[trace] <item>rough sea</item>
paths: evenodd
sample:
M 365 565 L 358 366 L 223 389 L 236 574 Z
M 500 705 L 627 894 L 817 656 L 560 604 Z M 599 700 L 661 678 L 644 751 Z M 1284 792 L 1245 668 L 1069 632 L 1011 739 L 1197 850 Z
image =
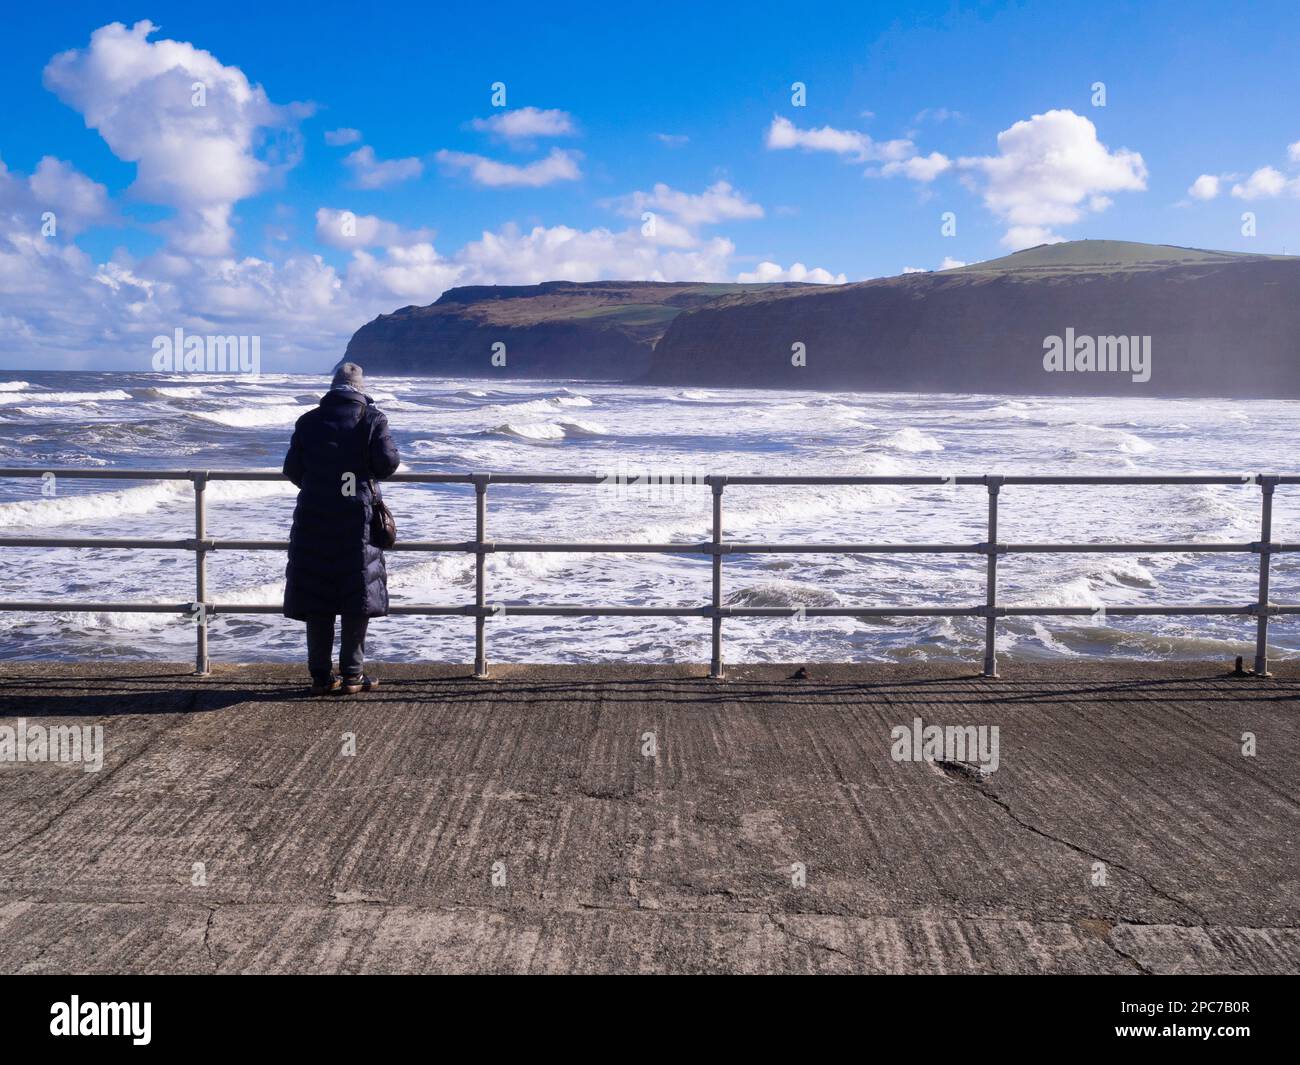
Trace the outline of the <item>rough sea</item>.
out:
M 369 390 L 389 419 L 407 471 L 659 474 L 1078 474 L 1295 472 L 1300 402 L 1055 398 L 663 388 L 567 382 L 514 382 L 375 377 Z M 326 384 L 322 376 L 211 377 L 100 372 L 0 372 L 0 466 L 279 470 L 295 419 L 317 401 Z M 981 619 L 798 619 L 797 606 L 978 604 L 985 590 L 982 556 L 856 555 L 839 556 L 739 555 L 724 562 L 724 596 L 729 605 L 789 607 L 791 617 L 724 621 L 724 658 L 730 662 L 981 660 Z M 488 556 L 488 600 L 507 609 L 487 624 L 490 661 L 708 662 L 709 622 L 702 618 L 525 619 L 509 615 L 511 604 L 704 606 L 710 594 L 710 562 L 702 556 L 497 554 Z M 970 543 L 985 539 L 986 491 L 981 487 L 730 487 L 723 496 L 727 540 Z M 999 532 L 1002 541 L 1250 541 L 1259 539 L 1260 489 L 1237 486 L 1003 488 Z M 1256 598 L 1256 555 L 1010 555 L 999 562 L 1002 605 L 1248 604 Z M 710 535 L 711 496 L 707 485 L 650 487 L 491 487 L 488 536 L 495 540 L 702 541 Z M 53 497 L 44 496 L 40 479 L 0 479 L 0 536 L 192 537 L 193 491 L 187 482 L 59 480 Z M 1097 617 L 1000 621 L 999 653 L 1017 658 L 1089 656 L 1219 659 L 1252 652 L 1252 619 Z M 0 548 L 0 600 L 192 600 L 193 554 L 158 550 Z M 68 612 L 51 614 L 0 613 L 0 658 L 193 658 L 193 624 L 178 616 Z M 217 482 L 209 488 L 209 536 L 286 539 L 295 497 L 289 484 Z M 472 619 L 395 616 L 372 623 L 367 653 L 373 661 L 472 661 Z M 404 539 L 464 540 L 473 538 L 473 491 L 469 486 L 391 485 L 384 490 Z M 394 603 L 467 604 L 474 600 L 471 556 L 389 553 L 389 585 Z M 301 660 L 303 627 L 272 614 L 215 617 L 209 650 L 214 661 Z M 209 589 L 217 602 L 279 603 L 285 559 L 278 552 L 218 552 L 209 559 Z M 1274 540 L 1300 541 L 1300 487 L 1281 486 L 1275 499 Z M 1300 595 L 1300 556 L 1283 554 L 1273 560 L 1273 602 L 1294 603 Z M 1271 624 L 1271 650 L 1283 658 L 1300 652 L 1300 624 L 1282 617 Z

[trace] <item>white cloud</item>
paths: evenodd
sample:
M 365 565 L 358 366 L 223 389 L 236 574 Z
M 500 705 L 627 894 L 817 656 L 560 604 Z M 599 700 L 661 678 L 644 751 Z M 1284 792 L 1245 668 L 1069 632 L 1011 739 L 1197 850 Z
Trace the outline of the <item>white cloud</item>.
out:
M 344 146 L 359 142 L 362 138 L 361 131 L 352 128 L 344 127 L 324 132 L 325 143 L 330 146 Z
M 444 150 L 438 152 L 436 158 L 447 167 L 466 171 L 474 183 L 488 187 L 541 187 L 561 181 L 576 180 L 581 177 L 577 152 L 553 148 L 548 156 L 525 165 L 503 163 L 480 155 Z
M 682 134 L 670 134 L 661 132 L 653 134 L 655 138 L 668 147 L 679 147 L 688 143 L 690 139 L 689 136 Z
M 431 302 L 431 292 L 438 294 L 461 283 L 462 268 L 455 263 L 441 258 L 431 243 L 421 243 L 406 247 L 388 248 L 382 257 L 363 250 L 355 252 L 346 274 L 346 293 L 352 297 L 363 296 L 379 305 L 384 299 L 418 303 Z
M 714 238 L 688 250 L 667 250 L 647 240 L 634 228 L 619 232 L 601 228 L 584 231 L 565 226 L 536 227 L 525 232 L 510 224 L 495 232 L 486 232 L 448 257 L 440 256 L 431 243 L 386 250 L 383 257 L 359 250 L 348 267 L 345 288 L 352 295 L 366 295 L 391 310 L 392 300 L 430 302 L 448 287 L 477 284 L 534 284 L 550 280 L 592 281 L 604 279 L 726 281 L 734 245 L 722 238 Z
M 300 151 L 296 122 L 310 110 L 299 105 L 283 107 L 272 104 L 261 87 L 251 84 L 239 68 L 221 64 L 212 54 L 176 40 L 148 40 L 157 27 L 143 19 L 129 29 L 116 22 L 93 31 L 88 48 L 57 54 L 44 69 L 44 85 L 83 115 L 87 127 L 97 130 L 116 156 L 136 164 L 136 179 L 130 190 L 144 200 L 174 208 L 177 216 L 164 227 L 175 249 L 193 255 L 225 255 L 233 240 L 229 221 L 232 204 L 263 189 L 279 170 L 295 165 Z M 204 106 L 195 106 L 196 83 L 205 94 Z M 259 157 L 256 147 L 269 144 Z
M 430 229 L 405 230 L 397 224 L 372 215 L 358 215 L 349 211 L 322 207 L 317 210 L 315 234 L 319 241 L 333 247 L 347 249 L 382 246 L 389 247 L 403 247 L 432 241 L 435 233 Z
M 925 183 L 932 181 L 938 176 L 952 167 L 953 163 L 949 158 L 936 151 L 927 156 L 917 155 L 905 160 L 886 163 L 881 169 L 881 173 L 887 176 L 901 175 L 913 180 Z
M 1273 198 L 1284 195 L 1300 195 L 1300 178 L 1288 178 L 1278 170 L 1269 165 L 1256 169 L 1244 182 L 1235 183 L 1230 191 L 1233 196 L 1245 200 L 1252 200 L 1266 198 Z
M 1232 182 L 1229 192 L 1232 196 L 1244 200 L 1268 199 L 1284 196 L 1300 196 L 1300 176 L 1289 177 L 1276 167 L 1265 165 L 1256 169 L 1243 181 L 1238 173 L 1228 173 L 1217 175 L 1201 174 L 1188 189 L 1188 194 L 1194 199 L 1203 201 L 1212 199 L 1219 195 L 1228 183 Z M 1286 150 L 1289 163 L 1300 164 L 1300 140 L 1288 145 Z
M 589 281 L 612 278 L 651 280 L 725 280 L 734 245 L 726 238 L 712 238 L 689 250 L 666 250 L 644 239 L 636 227 L 618 233 L 602 228 L 583 231 L 564 226 L 536 227 L 525 233 L 508 226 L 495 233 L 485 232 L 480 240 L 466 245 L 455 255 L 475 283 L 486 283 L 485 278 L 500 278 L 502 283 L 532 284 L 554 279 Z
M 148 367 L 153 337 L 182 325 L 191 332 L 248 333 L 262 336 L 263 369 L 304 369 L 336 358 L 359 325 L 404 303 L 430 303 L 449 287 L 470 284 L 530 284 L 559 279 L 582 281 L 609 279 L 724 281 L 730 279 L 734 244 L 718 236 L 678 249 L 644 238 L 636 225 L 622 231 L 551 226 L 521 230 L 509 224 L 442 256 L 430 240 L 386 247 L 379 252 L 356 247 L 341 272 L 315 255 L 297 254 L 277 263 L 253 257 L 200 259 L 163 253 L 138 261 L 122 254 L 98 265 L 71 243 L 48 241 L 28 231 L 0 225 L 0 292 L 4 292 L 5 357 L 11 359 L 40 357 L 42 364 L 81 365 L 108 357 L 116 364 Z M 382 219 L 373 219 L 375 238 L 394 235 Z M 317 213 L 318 226 L 339 221 L 332 208 Z
M 389 160 L 378 160 L 371 146 L 363 146 L 345 157 L 344 162 L 353 172 L 353 183 L 357 188 L 377 189 L 418 177 L 423 173 L 423 164 L 418 158 L 412 157 Z
M 24 181 L 21 176 L 10 173 L 0 159 L 0 211 L 9 215 L 10 224 L 37 233 L 43 224 L 42 215 L 48 211 L 54 214 L 56 236 L 73 236 L 92 225 L 113 221 L 115 217 L 105 186 L 94 182 L 69 163 L 47 155 L 39 161 L 35 172 Z
M 662 183 L 657 183 L 649 193 L 637 191 L 613 203 L 625 215 L 636 217 L 647 211 L 667 215 L 689 228 L 712 224 L 722 221 L 760 218 L 765 215 L 762 206 L 751 201 L 726 181 L 718 181 L 698 194 L 682 192 Z
M 1087 211 L 1104 210 L 1110 201 L 1103 193 L 1146 189 L 1147 168 L 1140 154 L 1126 149 L 1110 150 L 1098 140 L 1096 128 L 1090 120 L 1069 110 L 1054 110 L 1017 122 L 997 135 L 998 155 L 960 159 L 957 164 L 972 175 L 984 178 L 982 192 L 986 207 L 1010 226 L 1002 242 L 1013 249 L 1062 239 L 1050 227 L 1078 222 Z
M 761 261 L 753 271 L 737 273 L 736 281 L 743 283 L 755 283 L 800 282 L 822 284 L 846 284 L 846 274 L 834 275 L 822 268 L 809 269 L 803 263 L 795 262 L 787 269 L 783 269 L 779 264 L 769 261 Z
M 1015 251 L 1046 244 L 1063 243 L 1066 238 L 1054 232 L 1046 226 L 1010 226 L 1000 242 L 1010 250 Z
M 660 185 L 635 197 L 659 213 L 657 237 L 646 237 L 637 221 L 622 230 L 503 226 L 443 255 L 426 228 L 407 229 L 376 215 L 356 215 L 354 232 L 344 230 L 342 209 L 321 206 L 314 216 L 318 241 L 347 253 L 346 264 L 335 266 L 318 255 L 290 251 L 273 259 L 233 254 L 232 218 L 239 201 L 265 191 L 296 160 L 298 125 L 307 108 L 277 106 L 239 70 L 186 43 L 152 39 L 153 24 L 141 21 L 129 29 L 117 23 L 95 31 L 86 47 L 58 55 L 46 66 L 45 84 L 85 117 L 118 157 L 137 165 L 132 194 L 175 211 L 163 225 L 169 243 L 143 259 L 119 250 L 100 261 L 67 239 L 82 227 L 116 220 L 107 190 L 58 158 L 43 158 L 30 177 L 9 173 L 0 162 L 0 287 L 6 359 L 41 359 L 41 364 L 149 366 L 153 337 L 181 326 L 192 332 L 247 333 L 261 336 L 264 367 L 298 368 L 334 359 L 359 324 L 404 303 L 432 301 L 451 285 L 611 279 L 724 281 L 734 275 L 735 246 L 723 236 L 700 237 L 696 227 L 762 216 L 762 208 L 722 181 L 695 195 Z M 580 177 L 578 153 L 555 149 L 546 158 L 518 167 L 459 153 L 439 153 L 444 164 L 465 169 L 481 184 L 537 186 Z M 325 136 L 334 145 L 357 145 L 343 161 L 361 187 L 379 188 L 420 174 L 420 159 L 379 160 L 355 130 L 335 129 Z M 828 271 L 764 263 L 758 273 L 833 282 Z M 58 239 L 40 236 L 38 209 L 48 202 L 59 216 Z M 533 136 L 563 124 L 529 113 Z M 194 104 L 196 81 L 204 89 L 203 107 Z M 500 135 L 525 131 L 518 119 Z
M 474 119 L 471 123 L 472 128 L 512 141 L 525 141 L 540 137 L 572 136 L 577 133 L 576 123 L 569 113 L 559 109 L 542 110 L 532 106 L 518 109 L 499 112 L 486 119 Z
M 1221 179 L 1218 175 L 1201 174 L 1188 189 L 1188 195 L 1194 199 L 1203 201 L 1213 199 L 1219 195 Z
M 766 148 L 773 150 L 800 149 L 806 151 L 821 151 L 833 153 L 860 162 L 902 160 L 915 154 L 915 147 L 910 140 L 875 141 L 868 133 L 852 130 L 842 130 L 827 126 L 815 129 L 800 129 L 784 117 L 774 116 L 765 136 Z

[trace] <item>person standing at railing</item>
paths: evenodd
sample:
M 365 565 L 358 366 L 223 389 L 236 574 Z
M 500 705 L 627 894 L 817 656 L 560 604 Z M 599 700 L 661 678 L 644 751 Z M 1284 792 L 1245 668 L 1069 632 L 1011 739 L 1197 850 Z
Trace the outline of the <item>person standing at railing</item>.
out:
M 364 673 L 364 644 L 370 618 L 387 615 L 389 606 L 383 550 L 372 542 L 371 532 L 375 493 L 371 483 L 393 475 L 401 460 L 389 431 L 387 418 L 366 395 L 362 367 L 345 361 L 335 372 L 330 390 L 315 408 L 298 419 L 283 466 L 284 475 L 300 489 L 290 535 L 284 615 L 306 622 L 311 694 L 353 693 L 372 690 L 378 682 Z M 340 619 L 340 677 L 334 674 L 332 660 L 336 616 Z

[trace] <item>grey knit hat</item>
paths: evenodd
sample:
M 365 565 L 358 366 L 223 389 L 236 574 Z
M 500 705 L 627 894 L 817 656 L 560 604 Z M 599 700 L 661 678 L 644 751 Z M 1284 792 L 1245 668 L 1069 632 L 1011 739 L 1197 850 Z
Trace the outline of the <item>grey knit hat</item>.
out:
M 363 392 L 365 385 L 362 368 L 357 364 L 350 362 L 342 362 L 336 369 L 331 384 L 331 388 L 342 386 L 347 386 Z

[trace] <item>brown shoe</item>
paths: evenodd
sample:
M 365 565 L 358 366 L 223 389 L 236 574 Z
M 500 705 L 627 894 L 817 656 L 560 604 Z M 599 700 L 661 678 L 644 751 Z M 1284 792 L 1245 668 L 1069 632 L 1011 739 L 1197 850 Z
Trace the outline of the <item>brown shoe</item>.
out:
M 323 696 L 338 691 L 341 685 L 340 679 L 336 676 L 332 675 L 328 682 L 313 682 L 310 691 L 311 696 Z
M 364 674 L 357 677 L 344 677 L 340 683 L 340 693 L 348 695 L 372 691 L 380 685 L 378 680 Z

